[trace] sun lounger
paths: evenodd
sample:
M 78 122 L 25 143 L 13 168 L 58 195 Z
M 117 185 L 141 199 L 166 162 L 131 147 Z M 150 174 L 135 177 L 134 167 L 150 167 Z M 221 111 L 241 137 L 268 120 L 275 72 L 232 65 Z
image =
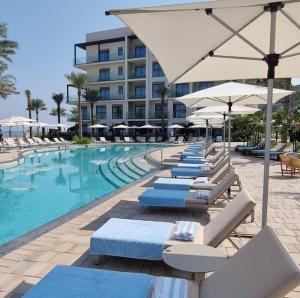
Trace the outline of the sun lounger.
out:
M 227 164 L 224 167 L 214 174 L 211 178 L 205 177 L 199 177 L 195 179 L 191 179 L 169 178 L 164 177 L 156 179 L 153 184 L 153 188 L 160 189 L 186 190 L 195 189 L 210 189 L 214 187 L 223 177 L 233 168 L 229 168 Z
M 156 189 L 152 188 L 148 189 L 142 193 L 139 197 L 139 201 L 142 206 L 165 207 L 175 207 L 179 208 L 192 207 L 203 207 L 207 208 L 212 205 L 216 205 L 216 201 L 224 202 L 230 199 L 226 193 L 235 182 L 239 180 L 238 175 L 232 170 L 228 175 L 223 178 L 212 190 L 197 190 L 185 191 L 181 190 L 165 189 Z
M 47 145 L 47 143 L 43 141 L 41 141 L 43 140 L 37 137 L 33 137 L 33 140 L 37 143 L 43 146 Z
M 119 272 L 59 265 L 50 271 L 47 275 L 25 294 L 24 298 L 46 298 L 79 297 L 92 298 L 96 297 L 115 298 L 145 298 L 150 297 L 155 298 L 159 297 L 198 298 L 260 298 L 264 297 L 273 298 L 280 298 L 285 296 L 300 284 L 300 270 L 281 243 L 272 228 L 267 226 L 260 231 L 255 238 L 251 240 L 221 267 L 202 282 L 200 287 L 196 281 L 192 284 L 183 279 L 156 277 L 139 273 Z
M 110 141 L 107 141 L 105 137 L 100 137 L 100 141 L 103 143 L 106 143 Z
M 184 137 L 183 136 L 179 136 L 176 142 L 178 144 L 184 143 Z
M 35 146 L 40 146 L 40 144 L 39 144 L 32 139 L 30 138 L 26 138 L 26 140 L 30 145 Z
M 174 143 L 175 141 L 175 137 L 169 137 L 168 143 L 169 142 L 170 143 Z
M 134 142 L 130 139 L 132 138 L 126 137 L 124 137 L 125 144 L 126 143 L 131 143 Z
M 123 141 L 119 138 L 121 137 L 115 136 L 115 142 L 118 143 L 122 143 Z
M 142 143 L 146 143 L 146 137 L 144 137 L 138 136 L 137 139 L 137 141 Z
M 270 158 L 272 158 L 278 160 L 280 155 L 282 154 L 282 149 L 284 148 L 285 144 L 281 143 L 277 143 L 270 151 Z M 264 157 L 265 155 L 265 150 L 263 149 L 254 149 L 256 150 L 251 150 L 251 154 L 258 157 Z
M 49 138 L 44 138 L 44 141 L 49 145 L 56 145 L 56 143 L 51 141 Z
M 12 149 L 17 148 L 18 146 L 13 138 L 3 138 L 3 142 L 7 148 Z
M 53 141 L 57 144 L 63 144 L 59 139 L 55 137 L 54 139 L 53 137 Z
M 226 152 L 223 150 L 218 150 L 215 155 L 209 155 L 205 157 L 203 156 L 189 156 L 183 159 L 182 161 L 185 163 L 196 164 L 208 162 L 214 164 L 223 156 L 224 156 Z
M 90 254 L 97 256 L 102 255 L 106 255 L 140 259 L 155 260 L 161 260 L 163 251 L 166 247 L 187 242 L 183 240 L 177 240 L 174 235 L 178 229 L 180 223 L 174 223 L 125 219 L 110 218 L 100 229 L 93 233 L 90 244 Z M 216 247 L 226 239 L 230 238 L 232 234 L 240 223 L 253 213 L 255 203 L 246 191 L 241 191 L 236 198 L 221 211 L 219 215 L 204 227 L 196 223 L 193 237 L 189 242 L 194 243 L 207 245 Z M 187 224 L 193 224 L 191 221 Z
M 91 137 L 91 139 L 94 144 L 101 143 L 103 142 L 97 140 L 95 137 Z
M 156 142 L 156 138 L 154 137 L 150 137 L 148 141 L 150 143 L 155 143 Z

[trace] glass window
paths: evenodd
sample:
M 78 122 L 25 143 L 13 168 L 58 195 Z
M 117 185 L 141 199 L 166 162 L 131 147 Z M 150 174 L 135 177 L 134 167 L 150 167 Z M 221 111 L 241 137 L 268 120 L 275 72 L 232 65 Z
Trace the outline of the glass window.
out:
M 140 78 L 146 77 L 145 76 L 145 67 L 144 65 L 142 66 L 136 66 L 135 69 L 135 77 Z
M 155 77 L 160 77 L 164 76 L 164 73 L 159 63 L 157 62 L 153 62 L 152 67 L 152 76 Z
M 176 97 L 184 96 L 185 95 L 189 93 L 189 83 L 184 83 L 182 84 L 176 84 Z
M 101 106 L 96 106 L 96 119 L 98 120 L 102 119 L 106 119 L 106 106 L 104 105 L 99 105 Z
M 88 110 L 87 107 L 82 107 L 81 111 L 82 113 L 82 120 L 89 120 Z
M 100 99 L 103 100 L 109 100 L 110 98 L 110 88 L 108 87 L 102 87 L 104 88 L 100 88 L 99 91 Z
M 124 53 L 123 51 L 123 47 L 118 47 L 118 55 L 119 57 L 123 57 Z
M 123 106 L 121 105 L 113 105 L 112 108 L 112 119 L 123 119 Z
M 161 118 L 161 104 L 155 104 L 155 118 Z M 167 107 L 167 103 L 166 105 L 165 103 L 164 108 L 165 117 L 167 117 L 167 111 L 168 113 Z
M 135 49 L 135 58 L 139 58 L 147 56 L 146 55 L 146 50 L 145 46 L 136 46 Z
M 123 95 L 124 94 L 124 90 L 123 86 L 118 86 L 118 95 Z
M 152 98 L 160 98 L 160 96 L 159 92 L 161 87 L 165 85 L 165 83 L 164 82 L 161 82 L 157 83 L 152 83 Z
M 118 68 L 118 76 L 123 76 L 124 72 L 123 67 L 121 66 L 119 67 Z
M 104 61 L 109 61 L 109 55 L 110 57 L 109 53 L 110 54 L 109 50 L 101 50 L 99 54 L 99 57 L 101 62 Z
M 196 82 L 198 83 L 194 83 L 194 91 L 197 91 L 212 87 L 214 86 L 214 83 L 212 82 Z
M 174 104 L 173 107 L 173 118 L 186 118 L 186 106 L 183 104 Z
M 99 73 L 100 79 L 100 81 L 109 81 L 110 79 L 110 69 L 101 69 Z
M 145 106 L 143 105 L 135 105 L 135 114 L 136 118 L 142 119 L 145 118 Z
M 136 87 L 135 88 L 135 98 L 145 98 L 145 86 L 138 86 Z

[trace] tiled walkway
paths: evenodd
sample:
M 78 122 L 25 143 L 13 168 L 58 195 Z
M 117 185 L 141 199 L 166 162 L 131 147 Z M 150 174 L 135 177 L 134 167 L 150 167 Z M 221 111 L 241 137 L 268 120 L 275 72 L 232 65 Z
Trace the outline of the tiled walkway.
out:
M 147 187 L 151 186 L 154 177 L 149 177 L 135 185 L 120 192 L 104 202 L 94 202 L 83 212 L 79 212 L 75 217 L 59 221 L 51 230 L 45 228 L 44 234 L 32 233 L 29 238 L 22 238 L 25 242 L 21 244 L 17 243 L 7 251 L 0 250 L 0 297 L 20 297 L 42 277 L 57 264 L 66 264 L 78 266 L 92 267 L 135 272 L 141 272 L 159 275 L 173 275 L 189 278 L 188 274 L 171 269 L 161 262 L 139 261 L 108 257 L 101 258 L 100 266 L 94 265 L 94 261 L 88 254 L 90 235 L 111 217 L 172 221 L 180 219 L 190 219 L 199 221 L 204 224 L 217 214 L 217 210 L 207 213 L 196 210 L 172 210 L 144 209 L 138 205 L 137 196 Z M 271 192 L 269 216 L 270 223 L 276 230 L 282 241 L 298 264 L 300 264 L 300 174 L 297 178 L 281 177 L 279 166 L 278 162 L 272 162 L 271 169 L 271 179 L 270 186 Z M 240 176 L 243 186 L 247 189 L 257 202 L 255 223 L 244 225 L 242 229 L 252 233 L 258 232 L 260 226 L 262 181 L 263 160 L 234 155 L 233 162 L 236 170 Z M 230 255 L 236 252 L 229 242 L 225 241 L 222 245 L 222 249 Z M 165 158 L 182 149 L 176 147 L 164 152 Z M 294 291 L 287 297 L 300 297 L 300 287 Z M 170 173 L 166 170 L 154 174 L 156 176 L 165 176 Z

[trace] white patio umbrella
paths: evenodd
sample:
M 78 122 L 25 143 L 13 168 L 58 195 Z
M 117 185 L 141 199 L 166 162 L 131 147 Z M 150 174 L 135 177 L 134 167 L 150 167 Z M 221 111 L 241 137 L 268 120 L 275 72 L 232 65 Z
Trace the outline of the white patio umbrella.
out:
M 225 147 L 226 127 L 225 123 L 226 119 L 226 115 L 228 114 L 228 107 L 226 106 L 210 106 L 205 108 L 198 110 L 193 113 L 195 115 L 207 114 L 212 113 L 212 114 L 219 113 L 223 115 L 223 123 L 224 127 L 223 132 L 223 141 L 224 149 L 225 151 Z M 231 109 L 231 110 L 230 116 L 232 115 L 231 114 L 251 114 L 255 113 L 259 111 L 259 109 L 246 106 L 238 105 L 233 105 Z M 229 123 L 230 121 L 228 128 L 228 149 L 229 155 L 230 157 L 231 147 L 231 116 L 229 120 Z M 229 158 L 229 162 L 230 164 L 230 160 Z
M 176 124 L 174 124 L 167 127 L 170 129 L 183 129 L 184 127 L 180 125 Z
M 106 128 L 107 126 L 100 124 L 97 124 L 89 126 L 89 128 Z
M 36 120 L 20 116 L 11 116 L 11 117 L 1 120 L 0 119 L 0 123 L 14 123 L 19 124 L 17 123 L 32 122 L 36 122 Z
M 128 129 L 129 127 L 127 125 L 121 124 L 120 125 L 114 126 L 113 129 Z M 123 137 L 122 130 L 121 131 L 121 139 Z
M 273 89 L 275 74 L 279 78 L 300 77 L 300 43 L 299 39 L 300 21 L 300 0 L 283 0 L 279 2 L 272 2 L 268 0 L 223 0 L 145 8 L 117 10 L 106 12 L 107 15 L 112 14 L 116 15 L 133 30 L 134 34 L 147 46 L 160 63 L 170 83 L 174 83 L 198 81 L 259 78 L 268 78 L 266 136 L 262 217 L 262 226 L 267 225 L 267 214 L 269 183 L 269 168 Z M 178 42 L 178 36 L 185 38 Z

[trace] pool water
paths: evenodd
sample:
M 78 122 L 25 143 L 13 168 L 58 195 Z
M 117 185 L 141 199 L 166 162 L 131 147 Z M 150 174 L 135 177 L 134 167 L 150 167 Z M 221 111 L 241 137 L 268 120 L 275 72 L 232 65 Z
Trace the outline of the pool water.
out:
M 157 168 L 143 157 L 145 153 L 152 151 L 156 148 L 161 148 L 163 145 L 112 145 L 110 146 L 62 149 L 56 151 L 36 152 L 24 158 L 24 162 L 15 168 L 0 170 L 0 244 L 3 244 L 20 236 L 69 212 L 77 209 L 96 199 L 100 199 L 105 195 L 125 185 L 138 179 Z

